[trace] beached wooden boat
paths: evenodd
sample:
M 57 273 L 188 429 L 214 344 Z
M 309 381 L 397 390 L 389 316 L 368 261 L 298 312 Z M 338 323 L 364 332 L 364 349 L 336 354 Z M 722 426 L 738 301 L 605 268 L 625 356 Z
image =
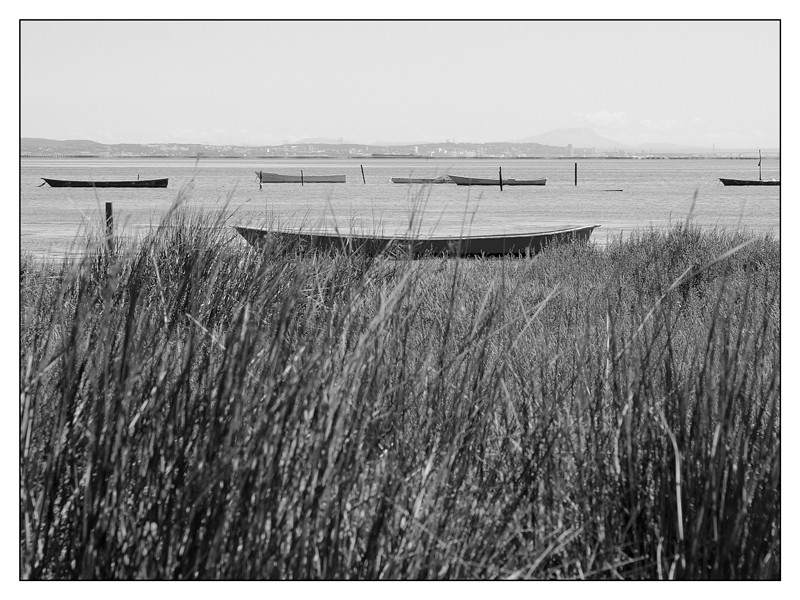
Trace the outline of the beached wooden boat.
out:
M 448 176 L 456 185 L 479 186 L 500 186 L 500 180 L 489 178 L 478 178 L 450 175 Z M 503 186 L 530 186 L 535 185 L 542 186 L 546 185 L 546 178 L 524 180 L 511 178 L 507 179 L 503 178 L 502 182 Z
M 771 179 L 767 180 L 762 180 L 762 170 L 761 165 L 762 161 L 761 152 L 759 149 L 759 160 L 758 164 L 759 170 L 759 180 L 748 180 L 725 178 L 720 178 L 720 180 L 724 186 L 780 186 L 780 180 Z
M 261 183 L 346 183 L 346 175 L 306 175 L 304 174 L 292 175 L 273 173 L 258 171 L 256 173 Z
M 166 188 L 168 184 L 168 178 L 141 180 L 105 181 L 103 180 L 96 181 L 76 180 L 63 180 L 47 178 L 42 178 L 50 187 L 84 187 L 107 188 Z
M 596 225 L 565 228 L 521 234 L 483 235 L 432 237 L 390 236 L 354 234 L 338 234 L 334 232 L 273 230 L 247 227 L 234 227 L 253 247 L 261 247 L 271 239 L 277 241 L 325 251 L 345 250 L 349 252 L 358 251 L 373 255 L 389 252 L 401 255 L 409 253 L 416 258 L 427 256 L 475 256 L 532 255 L 550 245 L 574 242 L 586 243 Z
M 392 183 L 405 184 L 437 184 L 454 183 L 448 176 L 444 176 L 429 178 L 415 178 L 395 177 L 391 178 Z
M 723 185 L 728 186 L 780 186 L 780 180 L 747 180 L 724 178 L 719 178 Z

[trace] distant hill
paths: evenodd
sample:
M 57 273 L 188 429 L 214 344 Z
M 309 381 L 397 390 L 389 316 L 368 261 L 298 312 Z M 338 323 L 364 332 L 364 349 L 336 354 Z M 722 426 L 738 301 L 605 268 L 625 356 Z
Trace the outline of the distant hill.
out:
M 111 146 L 89 140 L 57 140 L 42 138 L 21 138 L 20 143 L 23 150 L 28 151 L 32 149 L 51 149 L 66 152 L 78 153 L 83 152 L 97 152 L 108 148 Z
M 91 155 L 102 156 L 130 156 L 199 155 L 222 155 L 233 152 L 246 152 L 250 149 L 245 147 L 219 146 L 200 144 L 156 143 L 144 144 L 131 143 L 111 144 L 106 144 L 89 140 L 58 140 L 42 138 L 28 138 L 22 137 L 20 141 L 21 154 L 50 156 L 54 155 L 69 156 Z
M 598 135 L 589 128 L 574 128 L 553 130 L 527 139 L 514 142 L 447 142 L 404 144 L 385 144 L 321 143 L 331 141 L 326 138 L 316 138 L 323 142 L 283 144 L 274 146 L 250 146 L 174 143 L 124 144 L 105 144 L 89 140 L 59 140 L 40 138 L 20 138 L 20 155 L 36 157 L 186 157 L 255 158 L 304 157 L 353 158 L 379 154 L 411 154 L 427 158 L 464 157 L 570 157 L 567 146 L 572 144 L 576 156 L 603 156 L 610 153 L 616 156 L 629 154 L 648 155 L 708 154 L 710 149 L 657 142 L 633 145 L 627 145 Z M 751 152 L 756 157 L 758 149 L 731 149 L 715 148 L 715 154 Z M 777 156 L 779 149 L 763 148 L 765 156 L 769 153 Z
M 398 145 L 394 144 L 369 145 L 346 143 L 332 143 L 326 138 L 310 138 L 301 143 L 283 144 L 276 146 L 249 146 L 161 143 L 139 144 L 105 144 L 87 140 L 58 140 L 39 138 L 20 138 L 21 156 L 97 156 L 102 157 L 157 156 L 251 157 L 312 156 L 321 155 L 344 158 L 380 153 L 395 154 L 412 154 L 427 157 L 460 156 L 562 156 L 566 149 L 534 143 L 519 143 L 497 142 L 476 143 L 448 142 Z
M 538 135 L 520 140 L 520 142 L 527 143 L 533 142 L 553 146 L 559 146 L 563 147 L 570 144 L 575 148 L 616 149 L 626 149 L 628 145 L 603 137 L 594 132 L 591 128 L 562 128 L 548 131 Z
M 24 145 L 37 146 L 62 147 L 67 147 L 71 148 L 78 147 L 92 147 L 101 146 L 104 145 L 90 140 L 56 140 L 44 138 L 21 138 L 21 143 Z

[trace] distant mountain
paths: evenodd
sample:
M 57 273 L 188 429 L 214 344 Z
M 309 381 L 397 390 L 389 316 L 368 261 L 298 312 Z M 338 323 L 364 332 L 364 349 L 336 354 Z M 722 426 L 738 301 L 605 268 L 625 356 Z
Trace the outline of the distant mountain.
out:
M 566 146 L 570 144 L 575 148 L 616 149 L 623 149 L 628 147 L 627 145 L 601 136 L 596 133 L 590 128 L 562 128 L 548 131 L 538 135 L 520 140 L 520 142 L 528 143 L 533 142 L 553 146 Z

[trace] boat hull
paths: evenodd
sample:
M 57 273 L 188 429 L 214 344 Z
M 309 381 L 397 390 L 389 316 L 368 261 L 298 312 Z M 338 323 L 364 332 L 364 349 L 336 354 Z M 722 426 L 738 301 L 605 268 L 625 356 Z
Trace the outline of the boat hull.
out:
M 539 252 L 547 246 L 572 242 L 586 243 L 596 225 L 591 225 L 525 234 L 422 238 L 336 234 L 324 232 L 284 231 L 235 226 L 239 234 L 254 247 L 260 248 L 271 240 L 324 251 L 362 252 L 371 255 L 390 253 L 401 255 L 410 255 L 416 258 L 428 256 L 500 256 L 509 255 L 528 256 Z
M 255 173 L 259 178 L 261 183 L 346 183 L 346 175 L 290 175 L 262 172 L 260 171 Z
M 449 175 L 449 178 L 458 185 L 475 186 L 500 186 L 500 180 L 488 178 L 477 178 Z M 524 180 L 514 179 L 502 179 L 503 186 L 542 186 L 546 185 L 547 178 L 541 178 L 539 179 Z
M 441 176 L 443 177 L 427 178 L 405 178 L 401 177 L 391 178 L 392 183 L 405 184 L 437 184 L 454 183 L 448 176 Z
M 726 186 L 780 186 L 780 180 L 744 180 L 736 179 L 720 178 L 720 181 Z
M 83 188 L 87 187 L 102 188 L 166 188 L 168 184 L 168 178 L 145 180 L 115 181 L 92 181 L 70 180 L 62 180 L 46 178 L 42 178 L 50 187 L 79 187 Z

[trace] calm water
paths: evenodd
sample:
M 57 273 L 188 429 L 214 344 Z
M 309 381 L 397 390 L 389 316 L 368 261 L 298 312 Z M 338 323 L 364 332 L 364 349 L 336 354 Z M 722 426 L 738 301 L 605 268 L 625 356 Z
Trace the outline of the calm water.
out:
M 229 224 L 262 224 L 276 218 L 281 226 L 321 226 L 391 233 L 403 231 L 414 214 L 424 233 L 455 234 L 465 230 L 475 233 L 507 233 L 533 231 L 566 225 L 599 224 L 591 239 L 600 245 L 638 228 L 663 227 L 686 219 L 697 191 L 693 220 L 704 226 L 742 227 L 758 232 L 771 231 L 779 235 L 780 187 L 723 187 L 718 177 L 758 179 L 756 160 L 578 160 L 578 187 L 574 185 L 574 161 L 523 159 L 427 160 L 407 159 L 311 160 L 72 159 L 21 159 L 20 228 L 21 251 L 43 256 L 61 256 L 87 229 L 102 226 L 105 202 L 113 202 L 115 224 L 128 236 L 141 235 L 162 216 L 180 194 L 190 206 L 216 212 L 227 205 Z M 504 178 L 548 178 L 547 185 L 497 188 L 448 185 L 406 185 L 390 183 L 390 177 L 431 177 L 445 174 L 496 177 L 501 166 Z M 80 189 L 40 187 L 42 177 L 66 179 L 133 179 L 169 177 L 168 189 Z M 301 168 L 304 174 L 347 174 L 346 184 L 264 184 L 259 191 L 255 170 L 299 175 Z M 763 178 L 779 178 L 779 161 L 765 159 L 762 164 Z M 367 181 L 362 181 L 361 164 Z

